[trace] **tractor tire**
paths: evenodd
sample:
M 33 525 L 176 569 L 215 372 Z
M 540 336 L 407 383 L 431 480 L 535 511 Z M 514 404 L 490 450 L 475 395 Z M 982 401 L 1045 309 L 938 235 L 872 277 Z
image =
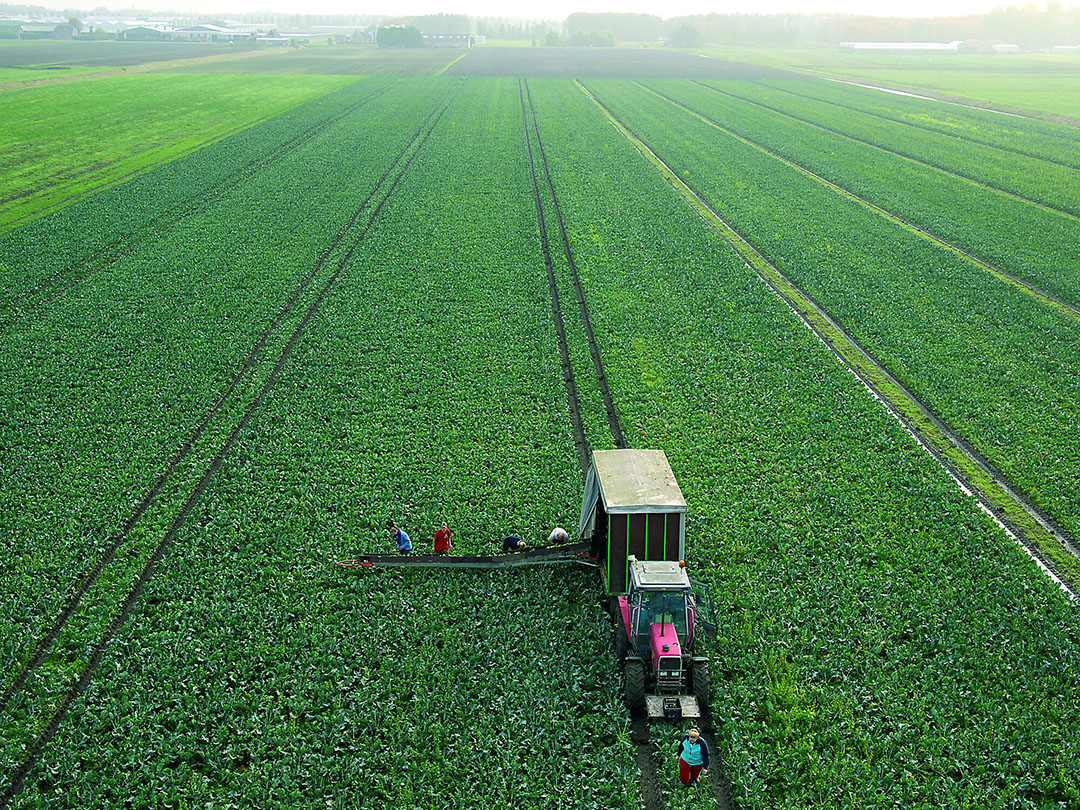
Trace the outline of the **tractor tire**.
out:
M 624 682 L 626 707 L 632 712 L 641 711 L 645 709 L 645 667 L 643 661 L 632 659 L 624 662 Z
M 710 690 L 710 677 L 708 661 L 694 661 L 691 666 L 692 688 L 693 695 L 697 699 L 699 706 L 704 713 L 707 710 Z

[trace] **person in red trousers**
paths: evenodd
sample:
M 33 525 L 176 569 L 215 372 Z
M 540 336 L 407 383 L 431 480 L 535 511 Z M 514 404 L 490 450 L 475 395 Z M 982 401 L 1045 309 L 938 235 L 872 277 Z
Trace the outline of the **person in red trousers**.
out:
M 440 527 L 436 532 L 434 536 L 434 550 L 435 554 L 446 554 L 452 549 L 451 536 L 446 522 L 443 522 Z
M 700 738 L 699 730 L 692 727 L 675 748 L 678 753 L 679 779 L 686 786 L 698 783 L 699 777 L 708 775 L 709 757 L 709 749 L 705 740 Z

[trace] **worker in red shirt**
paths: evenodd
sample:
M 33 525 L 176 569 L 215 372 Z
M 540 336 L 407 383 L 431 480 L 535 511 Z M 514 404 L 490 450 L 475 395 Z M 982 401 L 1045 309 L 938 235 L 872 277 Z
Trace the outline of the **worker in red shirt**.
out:
M 446 522 L 443 522 L 440 527 L 436 532 L 434 536 L 434 554 L 446 554 L 452 549 L 451 536 Z

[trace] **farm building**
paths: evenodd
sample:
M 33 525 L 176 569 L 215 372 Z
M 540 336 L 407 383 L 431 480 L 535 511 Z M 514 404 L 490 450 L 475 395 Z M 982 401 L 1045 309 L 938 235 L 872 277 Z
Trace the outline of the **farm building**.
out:
M 146 25 L 144 26 L 134 26 L 117 33 L 117 40 L 138 41 L 162 41 L 170 39 L 170 36 L 174 29 L 168 26 L 154 26 Z
M 863 53 L 904 53 L 913 54 L 936 53 L 959 53 L 959 40 L 949 43 L 917 42 L 841 42 L 839 46 L 842 51 L 847 51 Z
M 458 48 L 471 48 L 475 45 L 473 36 L 464 34 L 456 35 L 424 35 L 425 44 L 429 47 Z
M 252 32 L 242 31 L 210 24 L 202 24 L 173 30 L 170 35 L 170 39 L 195 42 L 226 42 L 252 40 L 256 37 Z

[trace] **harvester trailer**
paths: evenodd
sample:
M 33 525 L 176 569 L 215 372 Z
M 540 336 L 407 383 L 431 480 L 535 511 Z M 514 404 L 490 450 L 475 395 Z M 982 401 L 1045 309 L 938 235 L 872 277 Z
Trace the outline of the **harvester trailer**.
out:
M 708 658 L 698 654 L 700 638 L 716 631 L 708 587 L 689 578 L 684 561 L 686 504 L 663 450 L 594 450 L 586 476 L 578 543 L 500 555 L 369 555 L 337 563 L 342 567 L 361 570 L 382 567 L 490 569 L 552 563 L 578 563 L 599 569 L 605 592 L 605 603 L 614 625 L 615 651 L 623 672 L 626 704 L 632 712 L 643 712 L 654 718 L 698 718 L 706 710 L 709 691 Z

